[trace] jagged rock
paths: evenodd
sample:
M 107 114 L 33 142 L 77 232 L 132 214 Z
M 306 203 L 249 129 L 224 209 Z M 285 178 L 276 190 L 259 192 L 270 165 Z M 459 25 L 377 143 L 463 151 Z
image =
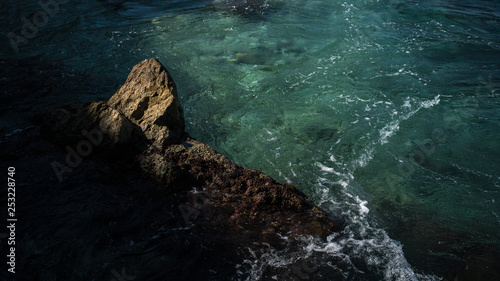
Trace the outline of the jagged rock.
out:
M 73 105 L 55 110 L 45 116 L 44 127 L 54 135 L 60 135 L 60 139 L 70 138 L 77 139 L 82 136 L 82 131 L 88 131 L 97 128 L 102 135 L 104 148 L 113 148 L 117 154 L 131 156 L 130 162 L 135 162 L 145 174 L 161 187 L 162 192 L 167 196 L 188 192 L 193 188 L 198 189 L 197 194 L 202 194 L 207 201 L 203 205 L 203 216 L 193 219 L 192 223 L 205 225 L 207 220 L 210 227 L 228 233 L 240 232 L 247 235 L 257 235 L 265 240 L 271 240 L 279 233 L 295 235 L 306 234 L 325 237 L 339 228 L 320 210 L 307 200 L 305 195 L 291 185 L 276 182 L 269 176 L 257 170 L 246 169 L 232 162 L 205 143 L 192 139 L 184 130 L 184 121 L 183 112 L 178 99 L 174 82 L 166 70 L 157 59 L 149 59 L 140 63 L 133 68 L 126 82 L 116 94 L 112 96 L 108 103 L 96 102 L 85 105 Z M 201 208 L 195 200 L 187 205 L 191 208 Z M 151 145 L 145 147 L 141 139 L 147 139 Z M 136 147 L 136 153 L 130 151 L 129 147 Z
M 82 138 L 82 132 L 97 129 L 104 134 L 104 141 L 101 147 L 113 149 L 124 144 L 131 145 L 141 149 L 145 148 L 143 139 L 158 147 L 164 147 L 169 144 L 178 142 L 184 133 L 185 125 L 183 111 L 178 98 L 175 83 L 166 69 L 157 59 L 148 59 L 136 65 L 129 75 L 125 84 L 110 99 L 107 103 L 96 102 L 85 105 L 76 104 L 63 107 L 48 113 L 41 118 L 46 132 L 60 142 L 69 142 Z
M 134 66 L 125 83 L 109 100 L 108 104 L 122 113 L 134 123 L 142 129 L 146 138 L 155 144 L 161 147 L 178 141 L 184 132 L 185 124 L 182 107 L 181 107 L 177 93 L 176 86 L 171 76 L 162 64 L 156 59 L 148 59 Z
M 0 163 L 16 169 L 16 215 L 24 221 L 16 226 L 16 257 L 16 276 L 6 272 L 0 274 L 0 280 L 108 280 L 121 274 L 123 278 L 142 280 L 233 280 L 253 277 L 244 275 L 256 266 L 262 273 L 262 280 L 291 280 L 306 279 L 315 280 L 378 279 L 351 266 L 351 261 L 343 255 L 318 255 L 321 251 L 313 251 L 305 256 L 297 256 L 294 249 L 306 246 L 293 236 L 304 234 L 323 237 L 339 229 L 326 215 L 293 186 L 277 182 L 260 171 L 241 168 L 206 144 L 191 138 L 186 134 L 176 143 L 162 148 L 153 145 L 141 152 L 127 152 L 127 148 L 141 143 L 142 129 L 104 102 L 65 106 L 39 117 L 42 127 L 29 126 L 0 137 Z M 499 249 L 490 244 L 471 242 L 469 237 L 422 220 L 416 230 L 416 239 L 428 241 L 442 241 L 446 244 L 455 244 L 443 250 L 443 244 L 427 246 L 435 253 L 445 253 L 431 258 L 431 262 L 445 264 L 444 276 L 450 280 L 499 280 Z M 68 140 L 78 140 L 84 129 L 98 128 L 103 133 L 102 148 L 65 172 L 63 181 L 58 180 L 51 163 L 67 161 L 69 154 L 59 146 L 69 145 Z M 285 252 L 285 266 L 267 266 L 268 255 L 279 257 L 284 253 L 275 245 L 293 250 Z M 127 155 L 102 155 L 101 151 L 109 148 Z M 7 115 L 20 109 L 6 103 Z M 146 180 L 137 165 L 159 184 Z M 13 81 L 21 71 L 17 71 L 5 81 Z M 33 103 L 26 102 L 22 107 L 30 110 Z M 416 244 L 405 248 L 418 252 Z M 350 276 L 350 270 L 354 270 L 361 275 Z M 350 264 L 347 272 L 343 266 L 344 261 Z M 267 251 L 270 245 L 278 250 Z M 44 130 L 45 140 L 40 134 Z M 15 95 L 6 98 L 14 99 Z
M 335 224 L 301 192 L 291 185 L 277 182 L 269 176 L 257 170 L 246 169 L 234 163 L 205 143 L 186 137 L 181 144 L 170 145 L 159 154 L 151 149 L 138 156 L 144 170 L 164 182 L 164 173 L 168 172 L 172 177 L 174 169 L 177 173 L 169 183 L 173 186 L 168 190 L 180 190 L 190 188 L 196 188 L 195 198 L 189 202 L 189 207 L 200 211 L 196 216 L 188 218 L 194 223 L 231 234 L 250 237 L 254 235 L 265 241 L 273 241 L 279 234 L 295 236 L 300 235 L 309 235 L 325 237 L 334 232 L 340 230 L 341 226 Z M 166 172 L 158 172 L 158 168 L 162 168 Z
M 123 146 L 132 146 L 132 143 L 139 142 L 141 133 L 140 129 L 122 114 L 105 103 L 101 102 L 93 102 L 88 104 L 74 104 L 59 108 L 43 115 L 41 121 L 41 125 L 46 136 L 54 141 L 64 144 L 68 144 L 76 142 L 85 138 L 90 133 L 93 141 L 93 145 L 103 149 L 113 150 L 123 148 Z
M 144 153 L 136 157 L 136 159 L 142 171 L 146 173 L 153 181 L 165 188 L 163 190 L 170 194 L 179 191 L 179 185 L 176 183 L 182 176 L 178 167 L 170 161 L 161 155 L 157 153 L 146 154 Z M 181 187 L 180 189 L 186 189 Z

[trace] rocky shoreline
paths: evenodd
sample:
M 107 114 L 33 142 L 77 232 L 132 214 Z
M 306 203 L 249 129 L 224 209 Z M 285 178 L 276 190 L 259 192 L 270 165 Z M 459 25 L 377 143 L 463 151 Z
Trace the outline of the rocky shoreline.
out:
M 276 248 L 293 247 L 295 239 L 305 235 L 323 239 L 342 228 L 341 224 L 335 223 L 293 186 L 277 182 L 261 171 L 246 169 L 234 163 L 206 144 L 190 137 L 185 131 L 183 111 L 178 98 L 174 81 L 168 72 L 157 59 L 148 59 L 135 66 L 121 89 L 106 102 L 66 105 L 37 116 L 36 125 L 3 140 L 0 157 L 6 165 L 16 167 L 23 181 L 18 184 L 19 214 L 25 221 L 19 226 L 18 271 L 17 280 L 110 280 L 124 269 L 138 280 L 222 280 L 232 280 L 243 271 L 236 267 L 250 254 L 241 249 L 250 248 L 257 249 L 266 245 Z
M 0 273 L 0 280 L 290 280 L 382 280 L 381 273 L 364 267 L 364 261 L 352 256 L 334 255 L 325 252 L 325 248 L 348 231 L 349 225 L 343 230 L 342 211 L 324 213 L 293 186 L 277 182 L 260 171 L 247 169 L 235 164 L 206 144 L 190 137 L 184 130 L 184 117 L 172 79 L 165 68 L 155 59 L 146 60 L 135 67 L 123 87 L 107 102 L 75 103 L 75 97 L 88 101 L 107 98 L 118 85 L 73 72 L 55 62 L 49 63 L 34 58 L 22 60 L 3 60 L 0 100 L 2 125 L 0 129 L 0 165 L 3 172 L 15 166 L 16 194 L 16 229 L 0 231 L 0 250 L 11 253 L 6 242 L 10 233 L 15 233 L 15 274 L 8 273 L 7 266 Z M 421 219 L 419 228 L 405 220 L 393 220 L 391 228 L 417 239 L 403 246 L 413 259 L 408 261 L 421 270 L 443 276 L 443 280 L 498 280 L 498 248 L 488 243 L 470 243 L 470 238 L 436 224 L 430 219 Z M 5 207 L 8 201 L 8 189 L 0 189 Z M 384 212 L 402 212 L 393 206 L 384 206 Z M 2 212 L 0 218 L 6 221 L 8 212 Z M 432 252 L 449 254 L 428 255 L 429 248 Z M 444 263 L 448 268 L 436 269 Z

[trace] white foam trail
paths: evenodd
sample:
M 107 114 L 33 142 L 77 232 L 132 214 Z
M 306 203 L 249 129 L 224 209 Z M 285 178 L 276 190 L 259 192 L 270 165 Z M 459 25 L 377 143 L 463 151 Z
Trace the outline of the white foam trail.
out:
M 363 201 L 359 199 L 359 198 L 358 196 L 357 200 L 361 202 L 359 203 L 360 211 L 360 215 L 364 216 L 369 213 L 369 208 L 366 207 L 366 206 L 368 203 L 368 201 Z
M 276 273 L 276 280 L 285 280 L 280 274 L 288 270 L 293 276 L 303 278 L 297 280 L 309 280 L 308 276 L 320 271 L 334 271 L 342 274 L 345 280 L 356 280 L 363 276 L 364 272 L 358 270 L 352 259 L 363 259 L 365 264 L 363 266 L 369 268 L 371 272 L 378 272 L 380 280 L 397 281 L 433 281 L 442 279 L 435 276 L 416 274 L 404 256 L 401 244 L 389 238 L 385 231 L 378 229 L 370 228 L 360 232 L 354 227 L 348 227 L 343 232 L 330 235 L 326 241 L 309 236 L 299 237 L 296 241 L 300 247 L 294 250 L 277 250 L 271 247 L 262 248 L 258 253 L 248 248 L 254 259 L 245 261 L 240 267 L 249 267 L 249 273 L 245 281 L 256 281 L 261 280 L 267 268 Z M 323 260 L 337 260 L 339 264 L 325 263 L 306 267 L 302 265 L 306 263 L 313 264 Z M 289 239 L 285 236 L 284 243 L 291 243 Z
M 440 103 L 440 95 L 436 95 L 433 100 L 429 100 L 420 102 L 420 104 L 416 109 L 411 111 L 404 115 L 400 118 L 392 121 L 381 129 L 379 132 L 380 136 L 379 143 L 382 145 L 388 143 L 388 138 L 394 135 L 399 130 L 399 126 L 401 121 L 407 120 L 423 108 L 427 109 L 436 105 Z M 412 106 L 409 99 L 407 99 L 404 104 L 403 107 L 409 108 L 410 110 Z M 397 114 L 392 115 L 396 116 Z
M 440 103 L 440 95 L 437 95 L 433 100 L 427 101 L 422 102 L 422 107 L 427 108 L 433 107 L 434 106 Z
M 380 130 L 379 133 L 380 133 L 380 137 L 379 141 L 381 145 L 388 143 L 388 141 L 387 139 L 399 130 L 399 121 L 397 120 L 391 122 Z
M 385 231 L 371 225 L 368 218 L 369 210 L 369 202 L 361 196 L 355 195 L 360 188 L 355 188 L 354 172 L 357 168 L 366 166 L 373 157 L 374 147 L 379 144 L 384 145 L 399 130 L 400 122 L 410 118 L 423 108 L 429 108 L 440 103 L 439 94 L 431 100 L 416 102 L 408 98 L 401 109 L 407 114 L 393 114 L 392 117 L 397 117 L 379 130 L 380 138 L 370 143 L 360 152 L 360 156 L 352 161 L 348 165 L 339 162 L 334 155 L 330 155 L 331 164 L 315 163 L 323 174 L 330 174 L 341 179 L 337 181 L 323 178 L 322 185 L 325 190 L 333 189 L 341 183 L 342 198 L 335 201 L 329 191 L 322 192 L 320 201 L 322 205 L 333 206 L 330 212 L 334 213 L 341 209 L 342 217 L 347 220 L 344 231 L 326 244 L 317 240 L 308 247 L 317 250 L 329 253 L 326 249 L 333 249 L 332 254 L 343 254 L 349 257 L 363 260 L 366 267 L 370 268 L 370 272 L 381 272 L 381 280 L 440 280 L 437 276 L 416 274 L 406 259 L 400 243 L 391 239 Z M 414 108 L 415 103 L 418 107 Z

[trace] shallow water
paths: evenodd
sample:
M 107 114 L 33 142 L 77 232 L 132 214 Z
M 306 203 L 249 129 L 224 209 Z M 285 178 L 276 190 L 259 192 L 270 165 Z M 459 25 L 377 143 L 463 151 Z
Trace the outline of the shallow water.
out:
M 60 13 L 47 17 L 34 36 L 19 46 L 16 54 L 7 38 L 1 42 L 2 58 L 23 58 L 40 57 L 43 62 L 58 62 L 95 82 L 117 90 L 132 66 L 145 58 L 158 57 L 175 79 L 186 116 L 188 132 L 245 167 L 260 169 L 279 180 L 292 183 L 305 192 L 335 218 L 345 220 L 345 231 L 331 236 L 328 243 L 304 239 L 304 248 L 282 252 L 271 249 L 241 265 L 241 280 L 274 279 L 265 272 L 270 268 L 280 269 L 307 259 L 317 261 L 319 269 L 307 271 L 321 274 L 321 268 L 336 266 L 332 259 L 345 265 L 337 271 L 347 280 L 432 280 L 440 277 L 452 279 L 467 265 L 479 273 L 488 271 L 498 258 L 500 216 L 500 95 L 500 4 L 496 1 L 405 1 L 263 0 L 253 2 L 226 0 L 150 1 L 73 1 L 60 5 Z M 8 1 L 1 6 L 2 26 L 18 35 L 23 35 L 23 16 L 30 20 L 42 9 L 33 1 Z M 71 99 L 84 101 L 109 98 L 113 92 L 98 91 L 84 94 L 68 93 Z

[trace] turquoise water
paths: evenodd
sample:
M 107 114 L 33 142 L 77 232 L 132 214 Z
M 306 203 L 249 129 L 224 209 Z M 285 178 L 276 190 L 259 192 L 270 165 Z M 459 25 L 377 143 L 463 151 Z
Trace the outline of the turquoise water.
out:
M 337 219 L 345 221 L 346 228 L 342 233 L 332 235 L 327 243 L 304 238 L 304 248 L 291 253 L 271 250 L 242 265 L 242 280 L 260 280 L 266 267 L 285 267 L 310 256 L 312 252 L 348 260 L 345 279 L 363 280 L 360 271 L 371 272 L 384 280 L 435 280 L 454 277 L 465 266 L 488 272 L 498 257 L 500 245 L 500 80 L 500 5 L 499 1 L 403 0 L 373 1 L 299 0 L 241 1 L 151 1 L 73 1 L 60 5 L 60 13 L 50 17 L 15 53 L 7 39 L 2 42 L 2 58 L 28 58 L 36 56 L 46 61 L 55 61 L 117 90 L 133 65 L 146 58 L 158 57 L 175 79 L 185 112 L 188 132 L 245 167 L 259 169 L 282 181 L 296 185 Z M 1 7 L 5 29 L 22 35 L 22 16 L 32 19 L 33 13 L 41 10 L 36 1 L 8 2 Z M 108 99 L 112 93 L 97 92 L 83 96 L 75 95 L 74 100 Z

